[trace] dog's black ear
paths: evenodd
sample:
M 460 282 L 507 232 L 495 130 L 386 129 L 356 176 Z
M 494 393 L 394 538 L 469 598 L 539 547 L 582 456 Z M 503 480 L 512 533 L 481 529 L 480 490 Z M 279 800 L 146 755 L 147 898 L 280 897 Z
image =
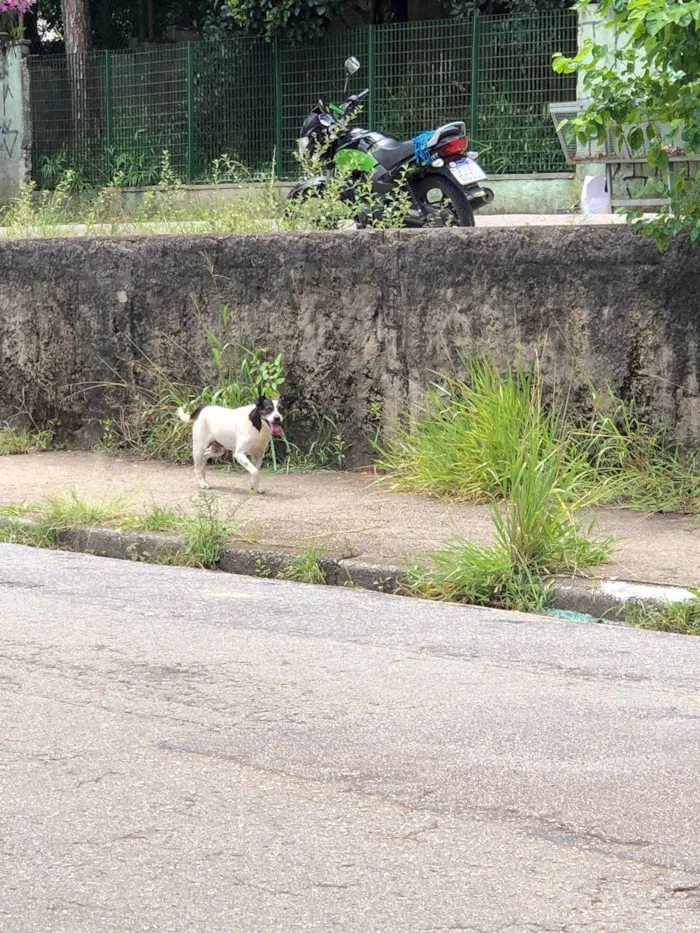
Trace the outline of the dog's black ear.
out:
M 256 406 L 249 414 L 249 418 L 254 427 L 259 431 L 261 431 L 262 425 L 262 418 L 260 406 L 257 403 Z
M 262 396 L 259 396 L 256 402 L 256 407 L 260 409 L 265 407 L 267 403 L 267 399 L 264 395 L 260 395 Z

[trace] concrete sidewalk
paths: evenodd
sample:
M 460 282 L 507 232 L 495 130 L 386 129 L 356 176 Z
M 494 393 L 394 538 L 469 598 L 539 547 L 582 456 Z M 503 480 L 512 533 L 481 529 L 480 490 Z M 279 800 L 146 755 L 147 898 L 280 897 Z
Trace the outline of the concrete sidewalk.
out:
M 340 558 L 357 558 L 379 566 L 402 565 L 406 557 L 423 557 L 457 535 L 483 544 L 491 540 L 491 523 L 487 507 L 396 493 L 370 475 L 332 472 L 263 476 L 264 497 L 247 494 L 247 476 L 241 471 L 210 470 L 208 478 L 222 510 L 236 509 L 244 531 L 259 545 L 281 547 L 292 553 L 312 544 L 323 548 L 327 555 Z M 154 505 L 193 510 L 197 492 L 191 467 L 168 463 L 146 462 L 94 453 L 54 452 L 0 458 L 0 505 L 39 501 L 45 496 L 74 488 L 81 498 L 94 502 L 122 498 L 125 512 L 134 512 Z M 700 585 L 700 530 L 698 522 L 688 517 L 647 516 L 621 509 L 606 508 L 594 511 L 599 534 L 618 539 L 613 560 L 597 571 L 601 577 L 682 586 Z

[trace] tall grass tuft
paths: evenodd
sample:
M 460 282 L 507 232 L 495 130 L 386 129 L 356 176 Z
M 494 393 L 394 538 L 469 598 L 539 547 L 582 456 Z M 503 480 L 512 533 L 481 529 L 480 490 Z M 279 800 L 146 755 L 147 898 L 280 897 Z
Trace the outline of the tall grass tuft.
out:
M 522 460 L 523 442 L 543 458 L 555 453 L 560 458 L 565 419 L 563 410 L 543 403 L 541 379 L 536 369 L 528 371 L 510 368 L 502 375 L 488 360 L 467 358 L 464 362 L 466 373 L 464 379 L 454 376 L 429 389 L 422 415 L 395 434 L 381 452 L 379 465 L 388 475 L 388 481 L 393 487 L 426 494 L 441 495 L 478 502 L 502 499 L 509 494 Z M 574 458 L 583 466 L 583 455 Z
M 542 459 L 554 453 L 568 482 L 575 480 L 578 491 L 585 494 L 587 504 L 616 503 L 647 512 L 700 512 L 700 451 L 685 453 L 665 429 L 648 426 L 641 417 L 634 401 L 624 401 L 608 390 L 606 395 L 591 389 L 593 414 L 586 420 L 574 419 L 567 409 L 566 400 L 554 393 L 547 405 L 543 402 L 543 382 L 536 366 L 527 371 L 511 367 L 501 374 L 488 360 L 464 360 L 465 377 L 453 376 L 430 388 L 421 414 L 408 425 L 398 430 L 380 453 L 379 465 L 393 488 L 484 503 L 509 497 L 523 444 L 534 445 Z
M 551 577 L 558 573 L 573 573 L 606 560 L 612 548 L 612 539 L 601 541 L 591 537 L 593 524 L 582 530 L 577 520 L 577 511 L 590 502 L 588 477 L 581 464 L 572 465 L 567 458 L 564 444 L 553 445 L 547 450 L 543 449 L 541 436 L 534 424 L 514 451 L 508 475 L 503 476 L 507 490 L 504 505 L 492 504 L 491 512 L 494 528 L 494 543 L 488 547 L 459 539 L 431 556 L 431 563 L 412 567 L 408 575 L 409 584 L 414 591 L 427 597 L 527 611 L 540 611 L 548 601 Z
M 55 423 L 51 423 L 43 430 L 16 429 L 7 424 L 0 424 L 0 456 L 50 450 L 55 445 Z
M 641 419 L 635 401 L 625 402 L 609 391 L 605 397 L 593 391 L 595 416 L 583 430 L 582 445 L 595 472 L 596 480 L 605 489 L 608 501 L 618 501 L 633 509 L 645 512 L 667 512 L 700 513 L 700 450 L 684 452 L 665 429 L 653 429 Z
M 575 441 L 575 428 L 567 420 L 565 403 L 544 403 L 542 381 L 536 367 L 527 372 L 510 368 L 503 376 L 487 360 L 466 361 L 466 379 L 453 378 L 431 390 L 425 414 L 391 441 L 381 460 L 393 486 L 476 501 L 490 501 L 495 543 L 487 547 L 458 539 L 432 557 L 430 563 L 411 568 L 407 582 L 414 591 L 429 597 L 533 611 L 541 609 L 547 602 L 551 577 L 558 573 L 571 573 L 600 563 L 608 557 L 613 543 L 592 538 L 593 524 L 582 530 L 577 513 L 604 495 L 583 443 Z

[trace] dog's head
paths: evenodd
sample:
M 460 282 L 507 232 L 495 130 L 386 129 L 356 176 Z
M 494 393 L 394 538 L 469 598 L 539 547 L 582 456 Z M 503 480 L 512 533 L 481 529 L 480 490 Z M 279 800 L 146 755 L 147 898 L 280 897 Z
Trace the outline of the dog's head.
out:
M 249 416 L 252 423 L 257 430 L 261 430 L 263 422 L 265 422 L 273 434 L 281 435 L 283 416 L 281 410 L 282 406 L 279 399 L 270 399 L 260 396 Z

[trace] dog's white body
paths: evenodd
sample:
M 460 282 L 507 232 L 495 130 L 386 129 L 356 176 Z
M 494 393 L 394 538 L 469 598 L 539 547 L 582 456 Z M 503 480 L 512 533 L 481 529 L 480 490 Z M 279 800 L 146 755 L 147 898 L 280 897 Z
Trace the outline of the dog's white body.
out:
M 177 413 L 179 418 L 186 423 L 193 423 L 193 461 L 198 486 L 203 489 L 209 488 L 205 478 L 206 464 L 211 457 L 221 456 L 224 449 L 232 451 L 237 462 L 251 474 L 251 489 L 259 491 L 260 468 L 273 433 L 281 433 L 282 416 L 279 410 L 279 401 L 260 398 L 256 404 L 233 409 L 216 406 L 207 406 L 194 412 L 190 415 L 181 408 Z

